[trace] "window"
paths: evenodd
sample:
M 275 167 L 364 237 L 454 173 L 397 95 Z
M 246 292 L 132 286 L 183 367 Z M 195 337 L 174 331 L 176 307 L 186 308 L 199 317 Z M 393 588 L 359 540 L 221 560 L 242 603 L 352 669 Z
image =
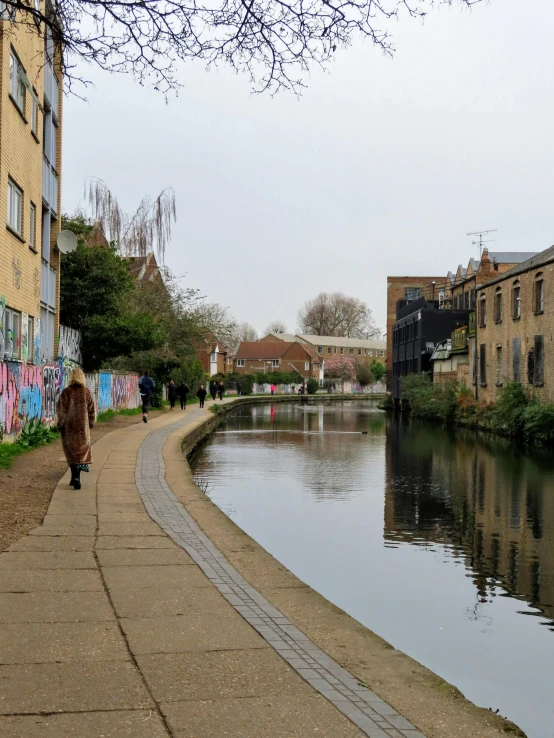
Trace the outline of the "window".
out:
M 458 307 L 458 297 L 456 296 L 454 296 L 453 301 L 453 308 L 455 311 Z
M 27 318 L 27 357 L 22 357 L 32 364 L 34 360 L 34 321 L 33 317 L 29 316 Z
M 381 356 L 383 359 L 385 354 L 384 350 L 381 350 Z
M 354 348 L 350 348 L 349 350 L 349 354 L 352 355 L 354 355 Z
M 405 299 L 409 301 L 413 301 L 419 299 L 422 295 L 422 289 L 417 287 L 413 288 L 405 288 Z
M 10 56 L 10 95 L 17 106 L 21 113 L 25 114 L 25 94 L 26 90 L 23 80 L 24 71 L 22 66 L 12 49 Z
M 344 355 L 344 349 L 342 346 L 340 349 L 340 354 L 343 355 Z
M 479 327 L 485 327 L 486 323 L 486 299 L 484 295 L 480 299 L 479 304 L 478 317 L 478 321 Z
M 485 387 L 487 383 L 486 372 L 486 344 L 481 344 L 480 347 L 479 357 L 480 367 L 480 384 Z
M 419 321 L 415 321 L 414 324 L 414 339 L 418 338 L 419 334 Z
M 536 314 L 541 314 L 544 309 L 544 283 L 542 273 L 538 273 L 535 278 L 534 289 L 534 297 L 533 312 Z
M 36 207 L 32 202 L 30 205 L 29 234 L 29 244 L 30 248 L 36 251 Z
M 497 288 L 495 295 L 494 304 L 494 323 L 502 323 L 502 295 L 501 288 Z
M 521 317 L 521 305 L 520 288 L 520 284 L 517 280 L 512 287 L 512 317 L 515 321 Z
M 278 359 L 276 360 L 272 360 L 272 367 L 274 368 L 278 368 L 279 366 L 279 361 Z
M 512 338 L 512 353 L 513 375 L 513 380 L 516 382 L 521 382 L 521 338 Z
M 21 341 L 21 314 L 6 307 L 3 316 L 4 353 L 4 356 L 18 359 L 20 355 Z
M 37 137 L 38 115 L 38 103 L 35 90 L 32 90 L 35 94 L 31 96 L 32 103 L 31 120 L 31 129 L 33 134 Z
M 440 289 L 438 295 L 439 308 L 441 308 L 444 306 L 445 298 L 445 291 L 444 289 Z
M 369 355 L 367 354 L 367 350 L 365 349 L 363 350 L 364 356 L 365 356 Z
M 318 353 L 322 354 L 323 352 L 323 346 L 318 346 Z
M 496 387 L 502 386 L 503 380 L 503 357 L 502 346 L 496 346 Z
M 210 355 L 210 361 L 214 362 L 217 361 L 217 354 L 216 352 L 212 352 Z
M 237 359 L 237 367 L 245 367 L 245 360 L 243 359 Z
M 8 214 L 7 223 L 10 228 L 19 235 L 22 236 L 22 209 L 23 193 L 12 180 L 8 180 Z
M 306 363 L 305 361 L 305 370 L 308 371 L 310 367 L 310 364 L 308 360 Z
M 464 309 L 469 309 L 470 298 L 470 294 L 469 292 L 465 292 L 464 295 Z
M 338 348 L 334 347 L 334 354 L 337 354 L 337 349 Z
M 477 290 L 473 289 L 470 292 L 470 309 L 475 309 L 476 303 L 476 291 Z
M 369 356 L 372 357 L 373 357 L 373 350 L 370 350 L 369 352 Z
M 542 386 L 544 383 L 544 339 L 542 335 L 534 335 L 534 367 L 533 384 L 536 386 Z
M 328 347 L 327 352 L 328 350 L 328 354 L 331 354 L 332 352 L 332 347 Z
M 362 350 L 360 347 L 358 350 L 358 355 L 361 356 L 362 354 Z

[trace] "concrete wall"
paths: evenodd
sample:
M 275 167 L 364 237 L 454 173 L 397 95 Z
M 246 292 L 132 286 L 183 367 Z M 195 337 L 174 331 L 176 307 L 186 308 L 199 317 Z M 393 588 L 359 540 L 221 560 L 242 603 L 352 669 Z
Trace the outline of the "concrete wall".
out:
M 67 386 L 71 369 L 76 365 L 71 362 L 61 360 L 56 363 L 49 363 L 42 365 L 28 365 L 18 362 L 0 362 L 0 437 L 4 440 L 15 440 L 27 423 L 38 419 L 50 425 L 55 421 L 56 405 L 62 390 Z M 86 375 L 87 384 L 94 398 L 97 412 L 112 409 L 117 410 L 139 407 L 140 397 L 138 390 L 138 375 L 113 372 L 94 372 Z

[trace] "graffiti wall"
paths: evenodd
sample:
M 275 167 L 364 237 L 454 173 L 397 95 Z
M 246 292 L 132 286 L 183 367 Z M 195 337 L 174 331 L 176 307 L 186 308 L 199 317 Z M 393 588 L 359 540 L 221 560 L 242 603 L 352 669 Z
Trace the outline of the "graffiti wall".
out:
M 68 385 L 71 369 L 77 365 L 73 362 L 60 359 L 57 363 L 49 363 L 42 365 L 28 365 L 18 362 L 0 361 L 0 440 L 15 439 L 27 423 L 34 420 L 41 420 L 47 423 L 54 423 L 56 415 L 56 404 L 63 389 Z M 139 407 L 140 395 L 138 389 L 138 375 L 112 372 L 86 374 L 87 386 L 91 392 L 98 412 L 110 409 L 118 410 Z
M 69 360 L 77 364 L 82 365 L 81 345 L 81 335 L 79 331 L 60 324 L 59 328 L 58 347 L 58 355 L 65 360 Z
M 386 386 L 381 382 L 362 387 L 358 382 L 341 382 L 337 380 L 331 392 L 342 394 L 386 394 Z M 276 394 L 287 394 L 298 391 L 298 388 L 302 385 L 276 385 Z M 269 394 L 271 390 L 271 384 L 261 384 L 253 383 L 253 394 Z

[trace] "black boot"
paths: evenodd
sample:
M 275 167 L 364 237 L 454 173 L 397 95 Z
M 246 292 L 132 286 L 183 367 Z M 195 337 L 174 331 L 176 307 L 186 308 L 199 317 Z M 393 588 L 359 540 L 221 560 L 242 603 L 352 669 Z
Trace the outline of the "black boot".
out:
M 70 484 L 71 486 L 75 486 L 75 482 L 78 477 L 78 472 L 77 465 L 72 464 L 70 465 L 71 473 L 71 477 Z
M 75 471 L 75 476 L 73 482 L 74 489 L 77 490 L 81 489 L 81 485 L 80 478 L 81 470 L 77 467 Z

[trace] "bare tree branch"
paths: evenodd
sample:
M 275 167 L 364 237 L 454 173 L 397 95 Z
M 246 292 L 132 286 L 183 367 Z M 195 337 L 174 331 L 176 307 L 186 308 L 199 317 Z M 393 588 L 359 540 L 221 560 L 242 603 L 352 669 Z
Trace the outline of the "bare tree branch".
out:
M 315 298 L 306 302 L 299 311 L 298 318 L 301 333 L 315 335 L 338 336 L 365 339 L 379 338 L 381 334 L 376 324 L 371 311 L 366 303 L 356 298 L 346 296 L 342 293 L 321 293 Z
M 180 60 L 201 59 L 208 67 L 226 64 L 235 71 L 247 73 L 255 92 L 287 90 L 299 93 L 305 85 L 303 78 L 310 68 L 327 65 L 337 50 L 348 47 L 358 38 L 367 38 L 387 55 L 393 54 L 394 47 L 386 26 L 391 20 L 403 16 L 422 20 L 432 6 L 456 4 L 468 8 L 484 0 L 213 0 L 209 3 L 198 0 L 52 0 L 54 5 L 38 10 L 30 0 L 5 0 L 0 6 L 2 17 L 34 29 L 45 24 L 51 28 L 63 54 L 66 86 L 71 89 L 76 80 L 86 83 L 75 71 L 76 62 L 82 60 L 112 72 L 132 73 L 141 84 L 149 84 L 165 93 L 179 88 L 176 65 Z

